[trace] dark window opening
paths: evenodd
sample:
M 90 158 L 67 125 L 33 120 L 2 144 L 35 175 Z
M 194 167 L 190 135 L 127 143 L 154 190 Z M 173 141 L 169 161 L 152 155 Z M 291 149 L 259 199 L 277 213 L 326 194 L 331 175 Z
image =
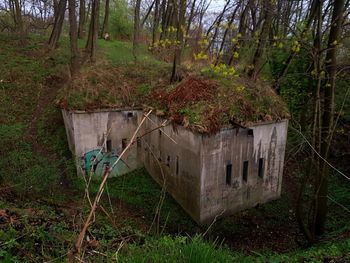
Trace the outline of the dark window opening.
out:
M 253 131 L 254 130 L 250 129 L 248 131 L 248 136 L 253 136 Z
M 133 117 L 133 113 L 132 112 L 128 112 L 127 115 L 128 119 L 129 118 Z
M 106 144 L 106 148 L 107 152 L 113 151 L 112 150 L 112 144 L 111 140 L 107 140 Z
M 175 170 L 177 176 L 179 172 L 179 158 L 180 157 L 176 156 L 176 165 Z
M 263 158 L 259 158 L 259 163 L 258 172 L 258 176 L 261 178 L 263 178 L 264 174 L 264 160 Z
M 168 154 L 167 158 L 167 162 L 166 164 L 169 168 L 170 166 L 170 156 Z
M 232 173 L 232 164 L 228 164 L 227 166 L 226 164 L 226 185 L 231 185 Z
M 127 139 L 125 138 L 123 139 L 122 140 L 122 149 L 124 150 L 127 146 Z
M 243 181 L 247 182 L 248 172 L 248 161 L 244 161 L 243 164 Z
M 137 147 L 140 148 L 141 146 L 141 140 L 138 136 L 136 142 L 137 140 Z
M 159 136 L 163 135 L 162 134 L 162 131 L 160 129 L 159 131 Z

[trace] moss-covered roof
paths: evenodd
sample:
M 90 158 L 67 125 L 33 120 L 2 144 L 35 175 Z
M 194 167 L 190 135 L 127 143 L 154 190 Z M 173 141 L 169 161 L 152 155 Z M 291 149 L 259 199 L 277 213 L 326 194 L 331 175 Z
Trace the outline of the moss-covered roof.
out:
M 214 133 L 224 127 L 235 125 L 248 126 L 254 123 L 283 119 L 289 117 L 288 110 L 282 100 L 271 88 L 268 84 L 260 81 L 254 82 L 240 77 L 231 72 L 226 75 L 216 75 L 209 69 L 204 70 L 200 73 L 193 71 L 183 72 L 184 79 L 179 83 L 169 84 L 171 66 L 165 63 L 143 63 L 112 66 L 107 63 L 103 63 L 85 68 L 79 76 L 73 80 L 73 84 L 64 88 L 59 98 L 59 103 L 62 108 L 73 110 L 81 110 L 92 111 L 98 109 L 129 107 L 151 107 L 155 109 L 157 114 L 170 119 L 174 122 L 204 133 Z

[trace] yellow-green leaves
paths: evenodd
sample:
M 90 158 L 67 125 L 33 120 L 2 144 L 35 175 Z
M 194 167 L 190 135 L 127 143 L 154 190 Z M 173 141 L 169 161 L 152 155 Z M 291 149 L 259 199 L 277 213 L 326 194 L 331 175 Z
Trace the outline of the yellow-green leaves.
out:
M 206 54 L 202 51 L 196 54 L 194 54 L 194 59 L 197 60 L 204 60 L 208 59 L 208 55 Z
M 296 39 L 294 42 L 293 40 L 292 46 L 291 48 L 294 53 L 299 53 L 300 51 L 301 45 Z

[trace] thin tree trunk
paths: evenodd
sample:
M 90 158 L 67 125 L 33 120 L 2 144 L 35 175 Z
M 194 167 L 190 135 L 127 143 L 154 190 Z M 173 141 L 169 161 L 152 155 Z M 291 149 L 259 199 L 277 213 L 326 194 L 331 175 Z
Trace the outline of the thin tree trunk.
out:
M 252 65 L 249 66 L 251 66 L 247 71 L 248 76 L 254 80 L 258 77 L 257 76 L 261 69 L 261 61 L 263 56 L 265 52 L 264 51 L 267 43 L 272 22 L 273 12 L 273 7 L 272 0 L 264 0 L 264 5 L 263 3 L 265 16 L 263 25 L 260 38 L 253 59 Z
M 99 0 L 93 0 L 92 4 L 91 19 L 89 29 L 88 40 L 86 45 L 86 49 L 90 57 L 90 62 L 95 62 L 96 60 L 96 56 L 97 40 L 98 36 L 99 20 L 99 7 L 100 3 Z
M 234 45 L 233 50 L 232 48 L 230 59 L 229 57 L 228 65 L 231 66 L 233 62 L 234 57 L 234 53 L 238 50 L 237 46 L 241 46 L 240 45 L 246 34 L 246 30 L 247 26 L 246 25 L 246 19 L 248 11 L 248 9 L 251 3 L 251 0 L 249 0 L 247 5 L 244 8 L 241 14 L 240 19 L 238 33 L 241 36 L 236 40 L 238 41 L 236 45 Z
M 21 7 L 19 1 L 20 0 L 13 0 L 14 2 L 14 12 L 15 10 L 14 19 L 15 17 L 16 30 L 20 37 L 24 37 L 24 26 L 22 16 Z
M 133 44 L 133 53 L 134 59 L 136 62 L 137 58 L 137 51 L 139 42 L 140 28 L 140 12 L 141 0 L 136 0 L 136 3 L 134 13 L 134 25 Z
M 58 41 L 59 40 L 62 29 L 65 13 L 67 2 L 67 0 L 60 0 L 59 4 L 58 5 L 57 15 L 55 18 L 54 26 L 53 27 L 48 43 L 48 49 L 51 50 L 55 49 L 57 47 Z
M 339 0 L 335 1 L 334 0 L 332 17 L 325 62 L 326 80 L 324 91 L 324 111 L 322 119 L 321 148 L 321 156 L 325 159 L 327 159 L 329 154 L 329 149 L 332 138 L 332 131 L 334 119 L 334 106 L 335 88 L 336 68 L 337 60 L 336 55 L 338 44 L 340 41 L 342 24 L 343 22 L 343 16 L 345 9 L 345 0 Z M 319 175 L 318 190 L 316 198 L 317 198 L 317 202 L 315 224 L 315 231 L 316 235 L 320 235 L 324 233 L 325 221 L 326 223 L 327 207 L 328 184 L 329 166 L 323 161 L 321 171 Z
M 142 20 L 141 25 L 140 27 L 143 28 L 145 23 L 147 20 L 152 10 L 154 5 L 155 5 L 156 0 L 153 0 L 152 4 L 151 5 L 148 9 L 147 13 L 146 14 Z
M 215 65 L 217 65 L 219 62 L 221 58 L 221 55 L 220 55 L 223 50 L 224 46 L 225 46 L 226 38 L 233 22 L 237 12 L 240 5 L 240 3 L 238 2 L 236 7 L 233 12 L 229 21 L 228 24 L 227 28 L 225 30 L 221 44 L 219 50 L 218 55 L 216 59 Z
M 211 27 L 214 27 L 215 25 L 215 29 L 214 34 L 206 49 L 206 51 L 210 50 L 211 47 L 214 43 L 215 45 L 216 38 L 219 32 L 220 25 L 224 16 L 225 13 L 227 9 L 228 8 L 231 1 L 229 0 L 228 0 L 225 5 L 222 11 L 219 15 L 216 21 L 218 22 L 214 22 Z M 210 31 L 208 29 L 207 34 L 208 37 Z
M 79 13 L 79 19 L 78 36 L 81 40 L 82 39 L 85 37 L 85 30 L 86 14 L 86 4 L 85 0 L 80 0 Z
M 108 27 L 109 19 L 110 0 L 106 0 L 105 5 L 105 10 L 104 19 L 101 32 L 100 38 L 104 38 L 105 33 L 108 33 L 109 29 Z
M 54 16 L 55 18 L 58 14 L 58 9 L 59 11 L 58 5 L 59 7 L 59 1 L 57 0 L 53 0 L 53 6 Z
M 153 20 L 152 37 L 152 45 L 157 41 L 158 37 L 159 18 L 160 14 L 159 13 L 159 8 L 160 0 L 155 0 L 155 7 Z
M 282 79 L 287 73 L 289 67 L 295 55 L 295 52 L 291 51 L 288 57 L 284 63 L 282 68 L 279 72 L 274 82 L 273 87 L 279 95 L 280 91 L 280 82 Z M 300 39 L 303 39 L 305 35 L 308 31 L 310 27 L 312 22 L 315 18 L 317 13 L 317 9 L 320 4 L 319 1 L 321 0 L 313 0 L 310 5 L 310 10 L 307 22 L 300 35 Z
M 176 37 L 179 44 L 176 47 L 174 54 L 173 64 L 172 73 L 170 81 L 172 82 L 177 81 L 180 79 L 177 71 L 177 67 L 181 64 L 181 60 L 183 45 L 183 40 L 184 30 L 183 30 L 185 23 L 186 2 L 186 0 L 180 0 L 180 2 L 179 11 L 175 13 L 177 18 L 177 37 Z
M 78 40 L 77 23 L 76 19 L 75 6 L 75 0 L 69 0 L 68 6 L 69 10 L 69 22 L 70 28 L 69 32 L 70 40 L 71 62 L 70 67 L 71 72 L 71 76 L 74 77 L 79 68 L 79 61 Z
M 185 46 L 187 42 L 188 40 L 188 36 L 190 29 L 192 21 L 194 17 L 195 8 L 196 0 L 193 0 L 191 8 L 189 17 L 188 18 L 187 26 L 186 31 Z
M 163 16 L 162 23 L 162 31 L 160 37 L 161 40 L 166 38 L 168 33 L 167 29 L 168 27 L 171 23 L 172 19 L 174 15 L 174 1 L 169 0 L 166 6 L 165 13 Z
M 168 7 L 167 0 L 162 0 L 160 9 L 159 18 L 159 22 L 161 22 L 161 27 L 162 31 L 159 36 L 159 39 L 162 39 L 163 32 L 164 30 L 164 26 L 166 18 Z

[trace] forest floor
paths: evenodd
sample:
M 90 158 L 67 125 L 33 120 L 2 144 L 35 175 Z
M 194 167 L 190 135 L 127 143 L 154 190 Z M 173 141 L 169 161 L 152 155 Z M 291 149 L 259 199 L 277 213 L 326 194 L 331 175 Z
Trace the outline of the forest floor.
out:
M 55 106 L 56 96 L 68 79 L 67 70 L 69 55 L 66 41 L 52 54 L 43 51 L 44 43 L 42 37 L 32 37 L 25 46 L 21 46 L 16 38 L 0 35 L 0 125 L 1 148 L 0 154 L 0 262 L 64 262 L 76 239 L 89 207 L 82 178 L 77 177 L 73 158 L 69 150 L 60 110 Z M 308 248 L 298 229 L 294 213 L 294 202 L 297 190 L 297 175 L 293 172 L 299 161 L 293 157 L 293 151 L 289 151 L 286 157 L 286 169 L 280 199 L 236 214 L 218 221 L 209 228 L 197 226 L 169 195 L 165 196 L 159 219 L 155 221 L 155 209 L 161 197 L 161 189 L 142 168 L 125 176 L 110 179 L 93 225 L 88 232 L 84 248 L 86 260 L 90 262 L 106 262 L 118 260 L 124 262 L 231 262 L 235 260 L 241 262 L 350 262 L 350 204 L 350 184 L 337 174 L 333 175 L 329 194 L 341 205 L 331 202 L 327 224 L 327 233 L 317 245 Z M 101 41 L 101 53 L 115 63 L 120 63 L 118 54 L 123 54 L 122 63 L 132 59 L 130 43 Z M 97 191 L 100 179 L 93 179 L 90 189 L 91 196 Z M 142 56 L 149 60 L 149 55 L 145 49 Z M 338 162 L 346 167 L 347 162 Z

